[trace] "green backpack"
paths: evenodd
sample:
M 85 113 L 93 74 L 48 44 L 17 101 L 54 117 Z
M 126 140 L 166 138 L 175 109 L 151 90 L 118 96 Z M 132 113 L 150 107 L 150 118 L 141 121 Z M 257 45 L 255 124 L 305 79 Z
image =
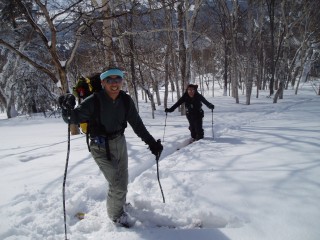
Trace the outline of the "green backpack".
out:
M 77 99 L 79 104 L 80 104 L 82 100 L 83 100 L 92 94 L 96 92 L 99 92 L 102 88 L 101 84 L 100 75 L 96 74 L 90 77 L 80 77 L 77 82 L 75 86 L 73 88 L 73 94 Z M 80 123 L 80 128 L 81 132 L 87 134 L 88 127 L 88 123 Z
M 102 88 L 101 84 L 100 75 L 98 74 L 92 76 L 87 78 L 85 77 L 80 77 L 76 84 L 73 88 L 73 93 L 78 99 L 79 104 L 81 101 L 82 100 L 89 96 L 93 93 L 95 92 L 99 92 Z

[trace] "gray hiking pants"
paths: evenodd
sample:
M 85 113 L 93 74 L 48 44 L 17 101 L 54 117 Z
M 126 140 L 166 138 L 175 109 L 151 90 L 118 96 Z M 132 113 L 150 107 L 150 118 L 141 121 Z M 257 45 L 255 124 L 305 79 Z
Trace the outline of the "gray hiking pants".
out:
M 111 220 L 115 220 L 121 216 L 123 212 L 123 207 L 126 201 L 127 188 L 128 182 L 128 158 L 126 142 L 124 135 L 120 135 L 114 139 L 109 141 L 109 145 L 111 160 L 108 160 L 107 157 L 106 150 L 104 146 L 99 146 L 94 143 L 90 142 L 91 153 L 95 161 L 104 175 L 109 185 L 109 189 L 107 197 L 107 211 L 108 215 Z

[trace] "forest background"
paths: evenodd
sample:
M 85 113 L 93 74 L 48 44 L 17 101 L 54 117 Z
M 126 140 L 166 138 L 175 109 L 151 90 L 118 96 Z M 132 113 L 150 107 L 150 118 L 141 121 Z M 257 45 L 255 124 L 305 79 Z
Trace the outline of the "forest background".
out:
M 268 89 L 274 103 L 283 98 L 286 89 L 294 88 L 297 95 L 300 82 L 310 81 L 316 94 L 320 95 L 319 73 L 320 69 L 319 47 L 320 39 L 320 14 L 317 0 L 195 0 L 191 1 L 177 0 L 144 1 L 112 0 L 0 0 L 0 110 L 6 112 L 8 119 L 19 115 L 43 112 L 45 116 L 58 108 L 57 99 L 59 95 L 69 92 L 81 76 L 88 77 L 101 72 L 111 66 L 120 67 L 125 73 L 125 88 L 134 99 L 138 109 L 138 96 L 140 92 L 143 99 L 151 102 L 153 118 L 157 106 L 166 107 L 170 92 L 179 98 L 188 84 L 194 82 L 197 75 L 200 92 L 212 86 L 212 96 L 215 88 L 223 88 L 223 94 L 234 97 L 235 103 L 239 103 L 239 94 L 245 95 L 245 104 L 249 105 L 251 97 L 259 98 L 259 91 Z M 163 100 L 158 91 L 164 86 Z M 184 114 L 183 107 L 180 112 Z

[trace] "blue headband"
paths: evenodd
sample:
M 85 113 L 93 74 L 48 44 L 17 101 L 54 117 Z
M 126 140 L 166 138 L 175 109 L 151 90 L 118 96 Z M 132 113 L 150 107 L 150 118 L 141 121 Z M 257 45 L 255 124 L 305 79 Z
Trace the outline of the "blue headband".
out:
M 110 69 L 106 71 L 102 73 L 101 72 L 100 79 L 103 80 L 108 77 L 113 75 L 120 76 L 122 79 L 124 75 L 122 71 L 118 69 Z

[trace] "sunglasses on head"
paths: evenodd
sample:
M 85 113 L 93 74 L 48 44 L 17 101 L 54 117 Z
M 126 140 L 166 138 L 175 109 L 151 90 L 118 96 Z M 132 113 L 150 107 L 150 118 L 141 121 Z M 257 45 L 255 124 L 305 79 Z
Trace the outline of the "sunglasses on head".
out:
M 120 76 L 115 78 L 109 77 L 105 78 L 104 81 L 106 81 L 108 83 L 121 83 L 122 82 L 122 78 Z

